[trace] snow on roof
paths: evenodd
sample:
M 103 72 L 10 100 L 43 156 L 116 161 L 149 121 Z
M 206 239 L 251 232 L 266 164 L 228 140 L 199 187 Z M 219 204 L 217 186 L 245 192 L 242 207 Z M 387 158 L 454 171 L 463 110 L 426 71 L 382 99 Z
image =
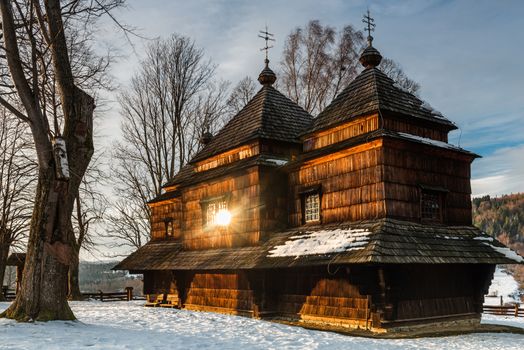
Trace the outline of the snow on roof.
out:
M 520 263 L 524 262 L 524 258 L 522 257 L 512 250 L 510 248 L 504 247 L 495 246 L 489 243 L 483 243 L 486 245 L 491 246 L 492 250 L 493 249 L 507 258 L 516 262 Z
M 421 108 L 423 108 L 429 111 L 434 117 L 441 118 L 445 118 L 442 113 L 431 106 L 428 102 L 423 100 L 422 103 Z
M 318 255 L 335 253 L 361 249 L 368 243 L 371 232 L 365 229 L 354 229 L 348 228 L 344 229 L 325 230 L 313 232 L 307 232 L 303 235 L 292 237 L 282 245 L 275 246 L 269 253 L 268 257 L 286 257 L 293 256 L 297 257 L 307 255 Z
M 269 158 L 264 158 L 263 160 L 266 162 L 272 163 L 278 166 L 286 165 L 289 161 L 285 159 Z
M 483 241 L 482 243 L 486 245 L 491 247 L 492 249 L 505 256 L 505 257 L 518 263 L 520 263 L 524 262 L 524 258 L 519 255 L 514 251 L 509 248 L 505 247 L 496 246 L 488 242 L 493 242 L 494 238 L 493 237 L 485 236 L 478 236 L 473 238 L 474 240 L 478 240 Z
M 440 141 L 419 136 L 402 132 L 397 132 L 398 135 L 407 138 L 426 144 L 449 149 L 460 150 L 462 151 L 463 149 L 457 146 L 450 144 L 446 142 Z

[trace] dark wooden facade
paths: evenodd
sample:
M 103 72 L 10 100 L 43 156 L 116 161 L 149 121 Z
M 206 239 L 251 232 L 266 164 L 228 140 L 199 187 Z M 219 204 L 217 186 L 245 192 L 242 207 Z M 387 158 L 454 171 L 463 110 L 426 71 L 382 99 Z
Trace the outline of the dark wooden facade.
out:
M 279 318 L 384 331 L 408 325 L 432 324 L 452 320 L 471 324 L 479 321 L 484 295 L 488 289 L 496 263 L 512 263 L 520 257 L 511 257 L 508 250 L 471 226 L 470 166 L 476 155 L 447 143 L 448 132 L 456 128 L 453 123 L 424 105 L 418 98 L 400 89 L 380 71 L 369 57 L 379 52 L 369 46 L 362 57 L 365 69 L 315 120 L 273 88 L 274 74 L 266 66 L 259 79 L 263 87 L 246 107 L 223 128 L 165 188 L 165 193 L 151 201 L 152 223 L 152 241 L 115 267 L 144 274 L 144 293 L 149 294 L 165 293 L 176 306 L 194 310 L 221 312 L 267 318 Z M 232 220 L 227 226 L 209 226 L 209 204 L 226 206 Z M 318 217 L 313 213 L 314 220 L 307 220 L 306 200 L 312 193 L 318 196 Z M 322 251 L 306 246 L 308 239 L 318 239 L 320 244 L 343 246 Z M 275 253 L 287 243 L 298 247 L 296 255 Z

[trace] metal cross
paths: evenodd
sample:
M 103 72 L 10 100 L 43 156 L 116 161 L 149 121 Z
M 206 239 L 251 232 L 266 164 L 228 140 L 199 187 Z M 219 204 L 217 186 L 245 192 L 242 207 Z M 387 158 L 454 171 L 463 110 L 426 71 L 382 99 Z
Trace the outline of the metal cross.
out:
M 275 35 L 270 33 L 269 34 L 268 29 L 266 24 L 265 31 L 258 31 L 261 33 L 257 36 L 265 40 L 265 47 L 260 49 L 260 51 L 264 51 L 265 49 L 265 59 L 268 60 L 268 50 L 274 46 L 268 46 L 269 41 L 275 41 L 274 37 L 273 39 L 272 37 Z
M 367 30 L 368 34 L 368 41 L 371 40 L 372 40 L 371 32 L 375 30 L 375 25 L 374 21 L 376 20 L 370 16 L 370 12 L 368 8 L 367 12 L 368 13 L 364 15 L 362 21 L 363 23 L 367 24 L 367 28 L 364 29 Z

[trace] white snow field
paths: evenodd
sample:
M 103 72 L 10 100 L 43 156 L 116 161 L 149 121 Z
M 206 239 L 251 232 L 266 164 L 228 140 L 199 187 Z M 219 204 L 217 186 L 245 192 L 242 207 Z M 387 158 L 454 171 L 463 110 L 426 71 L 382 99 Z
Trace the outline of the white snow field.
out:
M 497 267 L 494 274 L 494 278 L 490 286 L 488 294 L 485 298 L 484 304 L 489 305 L 500 305 L 500 297 L 502 297 L 503 303 L 511 303 L 520 302 L 518 295 L 519 294 L 518 285 L 514 278 L 499 267 Z
M 104 303 L 92 301 L 88 302 L 72 302 L 71 306 L 79 321 L 72 322 L 22 323 L 0 318 L 0 349 L 36 349 L 40 350 L 55 349 L 91 349 L 95 350 L 130 349 L 232 349 L 240 350 L 253 349 L 347 349 L 355 350 L 388 349 L 406 350 L 413 349 L 487 349 L 491 350 L 506 349 L 524 349 L 524 335 L 486 333 L 455 336 L 411 339 L 373 339 L 343 335 L 329 332 L 316 331 L 264 321 L 235 316 L 183 310 L 158 308 L 144 308 L 141 301 L 125 302 L 112 302 Z M 510 325 L 524 328 L 524 318 L 485 315 L 481 322 Z M 512 286 L 503 271 L 497 270 L 495 285 L 499 279 L 504 278 L 507 283 L 500 283 L 496 285 Z M 0 306 L 0 312 L 10 304 L 3 302 Z M 515 294 L 507 291 L 501 291 L 507 295 Z

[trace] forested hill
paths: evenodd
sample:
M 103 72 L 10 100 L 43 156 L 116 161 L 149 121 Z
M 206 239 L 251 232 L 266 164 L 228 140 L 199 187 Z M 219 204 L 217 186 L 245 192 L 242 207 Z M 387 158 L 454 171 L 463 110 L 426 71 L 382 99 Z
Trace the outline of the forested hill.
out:
M 473 215 L 473 224 L 485 232 L 493 236 L 506 243 L 514 243 L 519 242 L 524 243 L 524 193 L 506 195 L 499 197 L 492 198 L 488 196 L 481 197 L 472 199 Z
M 524 256 L 524 193 L 519 193 L 492 198 L 488 196 L 472 199 L 473 221 L 474 225 L 486 232 Z M 524 290 L 524 265 L 505 265 L 506 269 L 511 273 L 520 285 L 520 288 Z

